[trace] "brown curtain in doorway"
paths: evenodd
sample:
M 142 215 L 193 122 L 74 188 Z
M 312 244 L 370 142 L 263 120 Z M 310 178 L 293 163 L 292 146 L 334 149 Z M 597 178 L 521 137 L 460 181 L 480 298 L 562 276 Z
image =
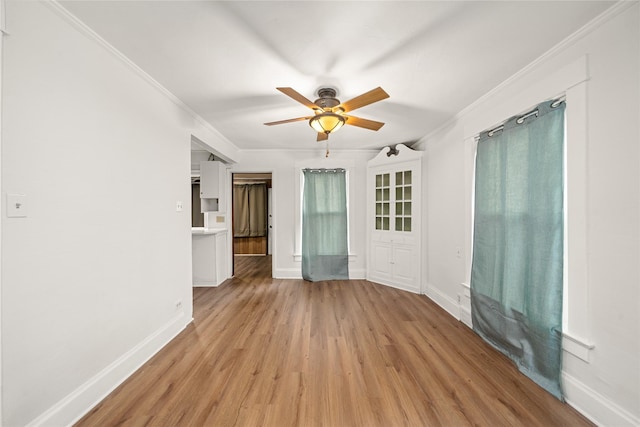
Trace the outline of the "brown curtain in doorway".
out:
M 264 182 L 259 184 L 234 184 L 233 188 L 234 222 L 234 237 L 261 237 L 266 236 L 267 216 L 267 186 Z

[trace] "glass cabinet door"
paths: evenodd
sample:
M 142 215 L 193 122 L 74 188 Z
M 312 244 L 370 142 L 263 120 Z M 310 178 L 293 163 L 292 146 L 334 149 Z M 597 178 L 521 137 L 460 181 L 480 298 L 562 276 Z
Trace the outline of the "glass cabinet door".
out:
M 395 173 L 395 231 L 402 231 L 411 232 L 412 230 L 411 224 L 412 200 L 412 173 L 411 169 L 406 171 L 400 171 Z
M 375 198 L 376 202 L 375 226 L 376 230 L 390 230 L 390 173 L 376 174 L 376 194 Z
M 385 231 L 393 230 L 397 231 L 408 232 L 412 232 L 412 203 L 413 179 L 411 170 L 375 174 L 375 229 Z

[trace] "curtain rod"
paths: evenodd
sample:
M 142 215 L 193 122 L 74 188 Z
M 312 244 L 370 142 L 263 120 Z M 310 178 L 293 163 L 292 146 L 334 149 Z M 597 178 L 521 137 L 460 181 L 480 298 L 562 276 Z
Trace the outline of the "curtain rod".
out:
M 330 169 L 324 168 L 304 168 L 303 171 L 314 172 L 319 172 L 332 173 L 343 172 L 347 171 L 343 168 L 328 168 Z
M 516 121 L 519 124 L 521 124 L 528 118 L 535 115 L 536 117 L 538 114 L 538 109 L 536 108 L 531 110 L 521 115 Z M 492 137 L 496 133 L 504 130 L 504 125 L 510 118 L 501 123 L 501 124 L 489 129 L 492 129 L 487 132 L 488 137 Z M 551 105 L 551 108 L 557 108 L 560 104 L 566 100 L 566 95 L 562 95 L 554 100 Z M 475 140 L 478 141 L 482 133 L 486 132 L 486 130 L 479 133 L 475 136 Z
M 247 182 L 235 181 L 234 180 L 233 185 L 254 185 L 263 184 L 267 184 L 267 182 L 263 180 L 261 181 L 255 181 Z

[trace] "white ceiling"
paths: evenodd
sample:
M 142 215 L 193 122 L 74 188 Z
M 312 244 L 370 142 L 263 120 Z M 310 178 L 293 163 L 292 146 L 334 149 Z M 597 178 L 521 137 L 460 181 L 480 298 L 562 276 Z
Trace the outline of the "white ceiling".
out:
M 337 88 L 339 100 L 345 101 L 379 86 L 390 94 L 390 98 L 357 110 L 354 115 L 387 123 L 377 132 L 347 125 L 329 138 L 332 148 L 381 148 L 390 144 L 415 142 L 545 52 L 610 6 L 612 2 L 590 1 L 272 1 L 64 1 L 60 3 L 200 115 L 240 149 L 317 148 L 316 135 L 305 121 L 269 127 L 262 123 L 310 115 L 311 110 L 275 90 L 280 86 L 291 87 L 313 101 L 318 88 L 328 85 Z

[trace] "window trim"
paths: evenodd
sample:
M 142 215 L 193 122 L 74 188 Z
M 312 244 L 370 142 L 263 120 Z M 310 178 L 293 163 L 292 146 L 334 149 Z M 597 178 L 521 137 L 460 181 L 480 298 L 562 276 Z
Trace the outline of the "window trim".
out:
M 565 112 L 566 128 L 565 151 L 566 172 L 565 191 L 567 199 L 565 214 L 565 230 L 567 237 L 565 259 L 567 278 L 566 292 L 563 298 L 564 306 L 567 312 L 563 319 L 563 349 L 575 356 L 588 363 L 591 351 L 595 346 L 590 339 L 588 311 L 589 304 L 588 269 L 587 201 L 588 187 L 587 161 L 588 123 L 588 57 L 585 55 L 541 79 L 539 84 L 530 86 L 527 90 L 521 91 L 518 97 L 510 99 L 492 109 L 486 114 L 482 114 L 465 127 L 465 142 L 464 146 L 465 160 L 465 211 L 468 215 L 465 225 L 465 245 L 464 249 L 465 277 L 464 286 L 468 287 L 470 283 L 472 253 L 475 158 L 477 143 L 475 135 L 497 123 L 505 117 L 510 117 L 514 111 L 521 111 L 545 99 L 557 98 L 565 94 L 567 106 Z

